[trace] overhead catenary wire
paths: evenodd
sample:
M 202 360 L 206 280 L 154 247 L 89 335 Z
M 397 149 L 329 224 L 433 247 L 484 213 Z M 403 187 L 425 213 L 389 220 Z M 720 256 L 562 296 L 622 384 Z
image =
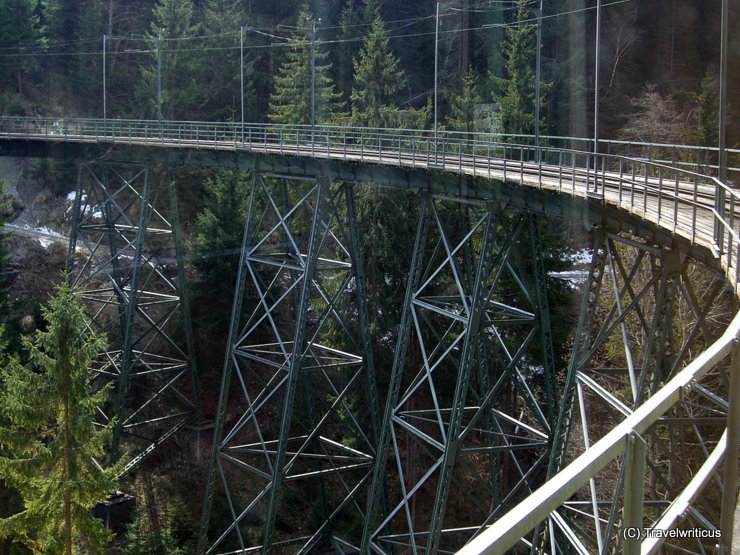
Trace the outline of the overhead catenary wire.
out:
M 529 18 L 525 20 L 506 23 L 494 23 L 464 28 L 441 30 L 440 34 L 445 35 L 496 28 L 514 28 L 525 25 L 529 25 L 540 21 L 595 10 L 596 5 L 542 16 Z M 77 56 L 100 56 L 101 50 L 89 52 L 22 52 L 0 53 L 0 58 L 52 57 Z M 309 46 L 310 40 L 298 41 L 276 35 L 270 38 L 277 38 L 286 42 L 273 42 L 268 44 L 244 45 L 243 50 L 261 49 L 287 46 Z M 200 48 L 162 49 L 162 53 L 240 50 L 239 45 Z M 413 33 L 393 34 L 393 31 L 409 26 L 404 26 L 387 30 L 389 40 L 434 35 L 435 31 L 424 31 Z M 347 38 L 328 40 L 316 40 L 320 44 L 338 44 L 365 41 L 365 35 Z M 153 42 L 155 38 L 144 36 L 128 35 L 130 36 L 110 36 L 109 40 L 121 40 Z M 214 35 L 203 35 L 195 37 L 180 37 L 184 40 L 204 40 L 226 36 L 232 33 L 223 33 Z M 154 48 L 135 50 L 124 50 L 118 54 L 144 54 L 157 52 Z M 615 0 L 602 4 L 602 8 L 635 1 L 633 0 Z M 245 31 L 259 32 L 257 28 L 245 27 Z M 179 40 L 175 38 L 167 39 L 163 37 L 162 42 Z M 416 21 L 428 19 L 424 16 Z M 233 33 L 238 36 L 239 32 Z

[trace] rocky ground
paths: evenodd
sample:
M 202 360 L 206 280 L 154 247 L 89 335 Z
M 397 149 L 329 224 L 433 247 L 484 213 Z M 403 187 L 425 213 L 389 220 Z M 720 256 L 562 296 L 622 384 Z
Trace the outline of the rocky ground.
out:
M 69 227 L 69 203 L 65 197 L 58 197 L 32 177 L 36 160 L 0 157 L 0 179 L 6 183 L 6 194 L 12 198 L 10 210 L 11 222 L 3 228 L 9 236 L 11 258 L 5 270 L 9 278 L 10 296 L 9 333 L 30 331 L 37 325 L 39 317 L 39 302 L 44 303 L 50 298 L 65 266 L 68 240 L 67 235 Z

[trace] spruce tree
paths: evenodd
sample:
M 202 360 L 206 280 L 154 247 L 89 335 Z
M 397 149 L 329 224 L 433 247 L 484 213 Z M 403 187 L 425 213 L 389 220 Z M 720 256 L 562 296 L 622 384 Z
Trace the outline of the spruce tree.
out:
M 378 12 L 377 0 L 349 0 L 341 12 L 339 24 L 339 42 L 332 50 L 334 54 L 334 66 L 338 88 L 343 99 L 350 101 L 354 79 L 354 61 L 358 56 L 361 46 L 355 38 L 367 34 Z
M 118 467 L 101 468 L 95 460 L 104 457 L 111 427 L 98 429 L 93 421 L 96 408 L 103 400 L 104 390 L 90 395 L 88 371 L 93 361 L 105 347 L 105 338 L 90 331 L 90 323 L 72 289 L 65 283 L 57 288 L 57 296 L 42 310 L 48 329 L 37 333 L 35 340 L 24 339 L 29 363 L 23 364 L 17 359 L 11 359 L 3 369 L 0 381 L 0 477 L 8 487 L 15 489 L 23 500 L 23 510 L 0 520 L 0 538 L 13 540 L 29 547 L 35 553 L 90 552 L 101 553 L 111 537 L 102 522 L 91 515 L 91 509 L 115 490 Z
M 288 124 L 311 124 L 312 73 L 311 62 L 313 46 L 313 56 L 315 92 L 315 123 L 326 123 L 332 120 L 338 98 L 336 94 L 329 73 L 330 65 L 325 62 L 327 54 L 321 51 L 317 39 L 312 40 L 312 27 L 313 15 L 305 3 L 299 13 L 296 24 L 297 29 L 290 38 L 286 58 L 281 65 L 275 78 L 275 87 L 270 99 L 270 113 L 269 118 L 272 122 Z
M 392 104 L 394 97 L 402 88 L 404 77 L 403 71 L 399 69 L 399 61 L 391 51 L 385 25 L 377 10 L 370 32 L 365 41 L 358 57 L 355 61 L 355 85 L 352 92 L 352 123 L 357 126 L 382 127 L 392 118 L 389 114 L 397 109 Z
M 202 24 L 204 39 L 197 41 L 200 46 L 194 63 L 201 96 L 200 104 L 199 119 L 209 121 L 240 120 L 240 115 L 240 42 L 239 29 L 244 16 L 241 4 L 238 0 L 207 0 L 203 5 Z M 255 95 L 250 86 L 253 75 L 253 70 L 248 56 L 245 60 L 245 99 L 251 102 Z M 249 35 L 245 32 L 245 46 L 249 46 L 247 42 Z M 245 55 L 250 55 L 253 51 L 245 50 Z
M 469 67 L 463 78 L 461 93 L 453 96 L 450 105 L 450 113 L 446 120 L 450 130 L 470 132 L 474 131 L 474 124 L 475 116 L 474 111 L 475 105 L 482 102 L 481 96 L 478 91 L 478 85 L 477 74 L 473 68 Z
M 151 65 L 142 69 L 142 78 L 136 94 L 139 101 L 145 108 L 145 117 L 157 117 L 158 54 L 161 59 L 161 81 L 162 115 L 164 119 L 198 119 L 201 97 L 196 76 L 195 57 L 192 51 L 198 47 L 193 44 L 198 31 L 198 26 L 193 24 L 193 0 L 159 0 L 152 10 L 152 20 L 149 31 L 146 35 L 147 46 L 151 52 Z
M 534 75 L 536 24 L 524 23 L 531 18 L 528 0 L 517 0 L 516 19 L 506 30 L 503 48 L 503 55 L 505 62 L 506 78 L 496 78 L 498 91 L 500 131 L 513 134 L 532 134 L 534 129 L 535 95 L 535 79 Z
M 207 285 L 207 292 L 209 297 L 231 298 L 238 269 L 243 228 L 249 194 L 249 174 L 233 170 L 219 170 L 213 177 L 205 180 L 204 187 L 207 199 L 204 207 L 197 217 L 194 230 L 194 241 L 192 246 L 194 265 Z

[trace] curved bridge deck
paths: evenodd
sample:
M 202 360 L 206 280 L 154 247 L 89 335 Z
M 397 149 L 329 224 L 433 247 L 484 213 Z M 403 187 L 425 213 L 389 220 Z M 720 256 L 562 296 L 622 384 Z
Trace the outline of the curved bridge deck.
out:
M 0 118 L 0 146 L 65 143 L 151 147 L 168 149 L 247 153 L 257 157 L 294 158 L 316 162 L 309 170 L 333 178 L 362 180 L 362 174 L 347 167 L 368 166 L 467 176 L 474 179 L 462 183 L 455 193 L 460 198 L 493 199 L 485 182 L 498 181 L 502 188 L 513 186 L 584 199 L 587 204 L 605 207 L 636 222 L 645 222 L 690 250 L 716 259 L 737 294 L 740 274 L 740 193 L 703 171 L 688 169 L 686 161 L 653 161 L 617 153 L 594 153 L 577 144 L 536 145 L 488 136 L 423 131 L 371 129 L 215 123 L 100 120 L 96 119 Z M 695 382 L 733 353 L 733 379 L 727 413 L 736 415 L 740 401 L 740 349 L 737 342 L 740 326 L 739 313 L 722 337 L 593 446 L 463 548 L 463 553 L 505 553 L 613 460 L 624 455 L 635 458 L 634 438 L 648 429 L 685 395 Z M 666 529 L 673 527 L 683 510 L 720 467 L 723 457 L 737 454 L 737 418 L 728 418 L 728 429 L 701 470 L 655 526 Z M 727 514 L 736 502 L 730 463 L 723 502 L 722 531 L 727 530 Z M 650 553 L 659 548 L 659 541 L 643 541 L 642 553 Z M 642 519 L 625 513 L 625 518 Z M 333 172 L 339 164 L 345 170 Z

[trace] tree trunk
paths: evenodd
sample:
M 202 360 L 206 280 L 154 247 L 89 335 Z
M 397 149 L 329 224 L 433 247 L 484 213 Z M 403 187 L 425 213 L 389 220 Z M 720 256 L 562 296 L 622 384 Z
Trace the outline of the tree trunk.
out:
M 64 403 L 63 409 L 64 427 L 63 470 L 63 478 L 64 482 L 63 493 L 65 528 L 65 555 L 72 555 L 72 493 L 70 485 L 71 457 L 72 457 L 71 448 L 70 400 L 71 370 L 69 347 L 68 342 L 70 333 L 69 326 L 69 319 L 63 322 L 59 348 L 62 374 L 62 380 L 61 384 Z

